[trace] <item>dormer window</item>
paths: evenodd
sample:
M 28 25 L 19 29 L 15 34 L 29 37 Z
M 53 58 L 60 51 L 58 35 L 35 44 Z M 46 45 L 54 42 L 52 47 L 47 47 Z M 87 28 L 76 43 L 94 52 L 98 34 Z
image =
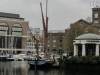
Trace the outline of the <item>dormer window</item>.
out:
M 82 21 L 80 24 L 83 25 Z

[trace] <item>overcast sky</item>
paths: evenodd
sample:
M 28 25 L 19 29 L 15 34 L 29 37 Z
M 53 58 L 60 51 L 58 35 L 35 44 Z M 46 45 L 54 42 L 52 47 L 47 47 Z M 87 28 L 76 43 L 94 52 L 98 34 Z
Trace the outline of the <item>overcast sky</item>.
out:
M 80 19 L 87 19 L 85 18 L 90 17 L 92 16 L 92 12 L 90 4 L 95 1 L 95 2 L 98 0 L 48 0 L 48 12 L 49 22 L 48 26 L 49 25 L 48 29 L 51 30 L 62 30 L 68 28 L 69 28 L 70 24 L 75 22 L 76 21 Z M 20 14 L 20 17 L 25 18 L 26 21 L 29 21 L 29 26 L 35 28 L 40 28 L 42 31 L 43 27 L 42 24 L 41 11 L 40 6 L 40 2 L 42 3 L 43 13 L 44 11 L 44 15 L 45 17 L 46 5 L 46 0 L 0 0 L 0 12 L 4 12 L 11 13 Z

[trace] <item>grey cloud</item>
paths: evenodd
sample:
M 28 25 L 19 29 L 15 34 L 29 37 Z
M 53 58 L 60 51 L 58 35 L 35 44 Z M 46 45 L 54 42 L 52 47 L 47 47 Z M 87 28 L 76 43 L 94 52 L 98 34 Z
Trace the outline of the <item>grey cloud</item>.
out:
M 70 23 L 73 23 L 78 20 L 82 18 L 82 19 L 86 19 L 89 15 L 91 18 L 92 12 L 90 7 L 90 3 L 96 0 L 48 0 L 48 9 L 49 25 L 49 30 L 55 29 L 56 30 L 68 28 L 70 25 Z M 42 26 L 42 21 L 40 7 L 40 2 L 42 2 L 43 9 L 44 15 L 45 18 L 45 14 L 46 10 L 45 12 L 46 6 L 46 0 L 1 0 L 0 3 L 0 12 L 4 12 L 13 13 L 20 14 L 21 17 L 25 18 L 26 21 L 29 21 L 30 26 L 34 28 L 39 27 L 42 29 L 43 29 Z

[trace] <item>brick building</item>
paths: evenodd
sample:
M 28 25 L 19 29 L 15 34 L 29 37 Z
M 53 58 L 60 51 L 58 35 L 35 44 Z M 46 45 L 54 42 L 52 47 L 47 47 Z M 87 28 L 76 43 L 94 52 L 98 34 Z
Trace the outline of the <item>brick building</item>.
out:
M 66 48 L 65 41 L 66 43 L 65 38 L 66 40 L 65 30 L 51 30 L 50 32 L 49 30 L 48 37 L 48 48 L 52 51 L 57 51 L 57 52 L 61 51 L 65 51 Z
M 19 53 L 23 50 L 24 51 L 25 50 L 25 46 L 27 41 L 27 37 L 25 36 L 27 36 L 27 32 L 29 28 L 29 22 L 24 20 L 24 18 L 21 18 L 19 14 L 15 14 L 9 13 L 0 12 L 0 50 L 5 50 L 7 52 L 11 52 L 7 50 L 12 50 L 10 49 L 14 50 L 13 52 L 16 50 L 14 49 L 18 50 L 15 52 Z

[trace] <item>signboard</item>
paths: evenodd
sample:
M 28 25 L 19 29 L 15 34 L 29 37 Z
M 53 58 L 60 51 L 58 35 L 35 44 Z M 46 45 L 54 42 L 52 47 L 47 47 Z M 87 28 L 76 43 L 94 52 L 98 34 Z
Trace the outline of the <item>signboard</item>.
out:
M 90 6 L 91 8 L 98 7 L 100 6 L 100 2 L 96 1 L 92 2 L 90 2 Z

